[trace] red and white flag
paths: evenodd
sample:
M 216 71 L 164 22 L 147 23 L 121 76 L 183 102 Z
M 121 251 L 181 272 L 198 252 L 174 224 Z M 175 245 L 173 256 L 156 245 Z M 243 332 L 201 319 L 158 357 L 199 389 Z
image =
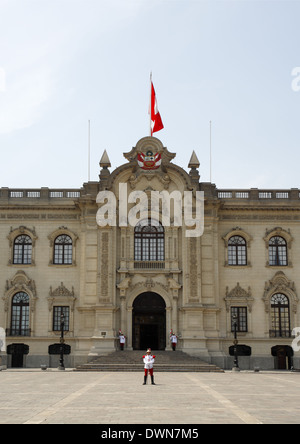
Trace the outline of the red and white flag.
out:
M 152 137 L 153 133 L 159 131 L 164 128 L 160 114 L 158 110 L 156 96 L 153 84 L 151 78 L 151 87 L 150 108 L 150 132 Z

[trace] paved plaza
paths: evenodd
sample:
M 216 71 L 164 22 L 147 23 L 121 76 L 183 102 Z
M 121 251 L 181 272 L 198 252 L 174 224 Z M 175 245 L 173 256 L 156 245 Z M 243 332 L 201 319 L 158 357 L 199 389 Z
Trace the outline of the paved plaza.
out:
M 283 372 L 197 373 L 155 373 L 155 385 L 142 386 L 143 372 L 113 373 L 103 372 L 76 372 L 69 370 L 62 372 L 52 369 L 46 371 L 24 369 L 20 370 L 8 370 L 0 372 L 1 389 L 0 424 L 149 424 L 175 425 L 182 424 L 253 424 L 300 423 L 300 373 Z

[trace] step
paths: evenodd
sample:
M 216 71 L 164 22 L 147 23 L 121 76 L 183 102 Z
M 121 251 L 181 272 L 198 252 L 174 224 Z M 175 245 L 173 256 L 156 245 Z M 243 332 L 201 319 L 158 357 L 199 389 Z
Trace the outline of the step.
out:
M 105 364 L 99 365 L 101 364 L 91 365 L 87 364 L 76 367 L 75 371 L 82 371 L 115 372 L 143 372 L 143 366 L 131 365 Z M 223 370 L 215 366 L 200 366 L 184 365 L 180 366 L 174 365 L 155 365 L 155 372 L 220 372 L 224 372 Z
M 151 352 L 156 356 L 156 361 L 154 367 L 156 372 L 222 372 L 224 371 L 215 365 L 207 363 L 200 359 L 189 355 L 181 351 L 155 351 Z M 144 365 L 142 361 L 142 358 L 145 352 L 141 351 L 128 351 L 117 351 L 105 356 L 99 356 L 89 363 L 83 364 L 76 367 L 75 371 L 120 371 L 124 372 L 128 371 L 133 372 L 138 372 L 143 371 Z

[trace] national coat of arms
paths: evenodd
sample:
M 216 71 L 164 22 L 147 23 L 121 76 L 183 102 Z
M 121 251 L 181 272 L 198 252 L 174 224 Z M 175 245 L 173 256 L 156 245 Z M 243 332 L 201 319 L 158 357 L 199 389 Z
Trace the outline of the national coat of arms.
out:
M 157 169 L 160 167 L 161 163 L 161 154 L 159 153 L 154 154 L 151 150 L 147 150 L 146 154 L 142 153 L 142 152 L 138 154 L 137 159 L 137 160 L 139 167 L 145 170 L 152 170 Z

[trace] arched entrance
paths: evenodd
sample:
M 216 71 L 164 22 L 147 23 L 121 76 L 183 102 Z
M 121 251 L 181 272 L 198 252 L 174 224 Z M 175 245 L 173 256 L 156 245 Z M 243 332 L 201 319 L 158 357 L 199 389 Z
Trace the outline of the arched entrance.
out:
M 149 347 L 154 350 L 164 350 L 166 346 L 166 305 L 164 299 L 156 293 L 150 292 L 146 292 L 139 295 L 135 300 L 133 304 L 133 313 L 132 317 L 133 327 L 133 350 L 145 350 Z

